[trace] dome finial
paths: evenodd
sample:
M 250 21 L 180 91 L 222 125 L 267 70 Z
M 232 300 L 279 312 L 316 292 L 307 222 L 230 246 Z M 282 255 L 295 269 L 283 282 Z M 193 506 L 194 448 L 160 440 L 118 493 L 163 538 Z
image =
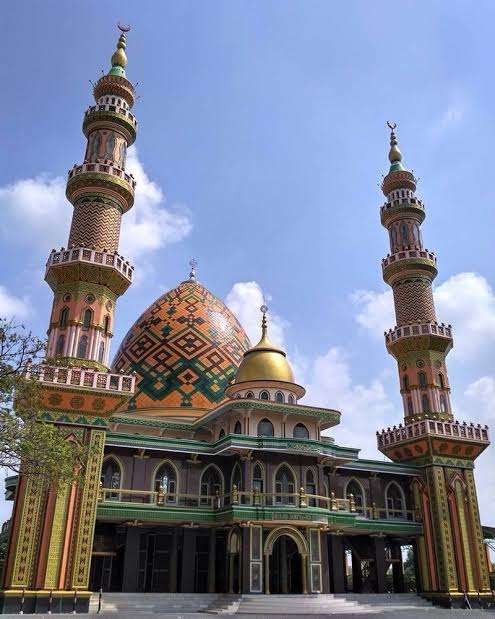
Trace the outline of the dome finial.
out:
M 267 317 L 268 307 L 264 302 L 263 305 L 259 308 L 262 313 L 262 339 L 266 338 L 267 332 Z
M 121 33 L 117 43 L 117 49 L 113 54 L 111 60 L 112 67 L 109 72 L 109 75 L 117 75 L 125 77 L 125 68 L 127 64 L 127 57 L 125 52 L 126 46 L 126 33 L 130 31 L 130 26 L 126 26 L 118 23 L 117 26 Z
M 398 147 L 398 143 L 395 131 L 398 123 L 387 121 L 387 125 L 391 131 L 390 138 L 390 149 L 388 157 L 391 164 L 390 171 L 400 170 L 404 168 L 403 167 L 401 162 L 402 158 L 402 154 Z
M 190 259 L 189 264 L 190 268 L 189 279 L 191 281 L 196 281 L 196 268 L 198 264 L 198 262 L 194 257 Z

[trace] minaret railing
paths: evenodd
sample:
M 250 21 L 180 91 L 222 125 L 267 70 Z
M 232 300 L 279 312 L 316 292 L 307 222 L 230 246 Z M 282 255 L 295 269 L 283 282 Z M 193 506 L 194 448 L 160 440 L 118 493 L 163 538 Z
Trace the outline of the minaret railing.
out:
M 400 424 L 377 433 L 378 446 L 389 446 L 422 436 L 431 435 L 469 440 L 489 444 L 489 439 L 488 426 L 484 425 L 457 421 L 447 421 L 423 420 L 412 424 L 404 425 Z
M 135 384 L 135 375 L 130 375 L 116 374 L 104 372 L 100 372 L 90 369 L 55 366 L 44 364 L 31 371 L 27 371 L 26 378 L 33 378 L 44 384 L 52 384 L 63 385 L 73 387 L 82 387 L 115 392 L 121 392 L 130 394 L 134 392 Z
M 98 250 L 85 247 L 76 247 L 68 249 L 62 248 L 57 251 L 53 249 L 48 258 L 46 265 L 47 268 L 54 266 L 81 261 L 116 269 L 130 281 L 132 281 L 134 267 L 130 264 L 128 260 L 116 252 L 110 252 L 103 250 Z
M 111 163 L 104 163 L 92 162 L 90 163 L 84 163 L 80 165 L 75 165 L 68 173 L 68 178 L 69 180 L 80 174 L 88 172 L 98 172 L 112 175 L 126 181 L 132 188 L 134 191 L 136 184 L 136 182 L 132 174 L 125 172 L 125 170 Z
M 426 335 L 433 335 L 452 339 L 452 327 L 444 323 L 430 322 L 425 323 L 417 323 L 398 326 L 384 333 L 387 345 L 403 338 Z

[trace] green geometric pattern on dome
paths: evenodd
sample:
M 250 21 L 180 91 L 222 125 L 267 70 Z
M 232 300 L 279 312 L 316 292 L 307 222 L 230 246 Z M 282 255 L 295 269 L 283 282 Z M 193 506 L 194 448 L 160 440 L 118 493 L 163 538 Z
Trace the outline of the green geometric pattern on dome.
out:
M 113 365 L 117 371 L 135 371 L 137 375 L 137 392 L 130 402 L 129 409 L 176 407 L 212 408 L 225 398 L 224 391 L 234 377 L 244 352 L 249 346 L 249 341 L 238 321 L 224 303 L 195 281 L 188 280 L 161 297 L 138 319 L 125 338 L 115 358 Z

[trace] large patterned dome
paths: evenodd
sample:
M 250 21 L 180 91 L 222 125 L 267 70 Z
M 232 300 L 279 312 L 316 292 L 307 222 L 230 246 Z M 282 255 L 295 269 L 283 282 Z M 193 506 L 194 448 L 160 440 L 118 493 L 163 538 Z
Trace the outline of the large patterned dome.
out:
M 129 410 L 138 410 L 149 415 L 194 415 L 214 407 L 224 399 L 224 390 L 234 378 L 244 352 L 249 348 L 249 341 L 243 329 L 231 311 L 202 285 L 191 279 L 182 283 L 159 298 L 142 314 L 125 337 L 115 357 L 113 365 L 117 371 L 137 372 L 136 394 L 129 403 Z M 189 409 L 200 409 L 194 412 Z

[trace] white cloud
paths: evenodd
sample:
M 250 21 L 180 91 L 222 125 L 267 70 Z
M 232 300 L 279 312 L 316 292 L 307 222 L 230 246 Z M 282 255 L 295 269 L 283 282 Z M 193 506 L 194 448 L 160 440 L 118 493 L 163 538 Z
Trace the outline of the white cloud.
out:
M 164 208 L 165 199 L 161 188 L 154 182 L 149 179 L 138 157 L 136 147 L 129 148 L 126 166 L 126 170 L 134 175 L 137 182 L 134 207 L 124 216 L 121 235 L 121 251 L 124 255 L 137 258 L 147 252 L 156 250 L 172 243 L 180 241 L 189 235 L 192 229 L 192 223 L 188 211 L 185 207 L 176 205 L 170 208 Z
M 434 123 L 431 128 L 431 133 L 434 137 L 438 137 L 447 131 L 459 125 L 463 120 L 465 113 L 466 107 L 464 99 L 457 95 L 448 105 L 447 107 Z
M 0 318 L 13 318 L 22 319 L 32 315 L 32 305 L 27 297 L 21 298 L 15 296 L 9 293 L 9 292 L 4 286 L 0 285 Z
M 467 272 L 455 275 L 433 289 L 438 320 L 453 324 L 455 346 L 450 358 L 464 362 L 477 359 L 482 355 L 491 354 L 495 340 L 495 294 L 486 279 L 479 274 Z M 381 337 L 382 333 L 395 325 L 392 291 L 388 290 L 383 292 L 358 291 L 350 297 L 358 309 L 356 321 L 377 336 Z
M 65 180 L 60 177 L 50 177 L 46 175 L 39 175 L 34 178 L 22 179 L 0 188 L 0 208 L 3 214 L 1 228 L 2 235 L 7 242 L 22 243 L 28 245 L 42 246 L 48 255 L 51 248 L 59 247 L 64 244 L 69 230 L 72 207 L 65 198 Z M 13 229 L 22 229 L 22 234 L 11 235 Z
M 0 188 L 0 207 L 4 215 L 1 228 L 2 234 L 7 242 L 23 243 L 37 246 L 48 254 L 52 247 L 58 248 L 65 245 L 67 241 L 72 213 L 72 207 L 65 197 L 65 180 L 61 177 L 51 177 L 47 175 L 40 175 L 33 178 L 21 179 L 11 184 Z M 119 251 L 125 256 L 133 259 L 185 238 L 192 230 L 191 218 L 186 208 L 179 206 L 164 208 L 165 200 L 162 189 L 147 176 L 139 159 L 135 147 L 130 147 L 126 169 L 134 174 L 137 182 L 134 207 L 123 217 L 122 224 L 121 241 Z M 22 235 L 11 235 L 12 227 L 22 226 Z
M 352 378 L 350 361 L 343 348 L 331 347 L 326 354 L 317 357 L 308 368 L 307 394 L 304 401 L 310 404 L 340 410 L 342 414 L 341 424 L 328 432 L 340 444 L 362 449 L 361 457 L 384 458 L 376 449 L 375 431 L 396 422 L 400 412 L 396 410 L 387 395 L 382 381 L 378 378 L 374 378 L 366 385 L 355 383 Z

